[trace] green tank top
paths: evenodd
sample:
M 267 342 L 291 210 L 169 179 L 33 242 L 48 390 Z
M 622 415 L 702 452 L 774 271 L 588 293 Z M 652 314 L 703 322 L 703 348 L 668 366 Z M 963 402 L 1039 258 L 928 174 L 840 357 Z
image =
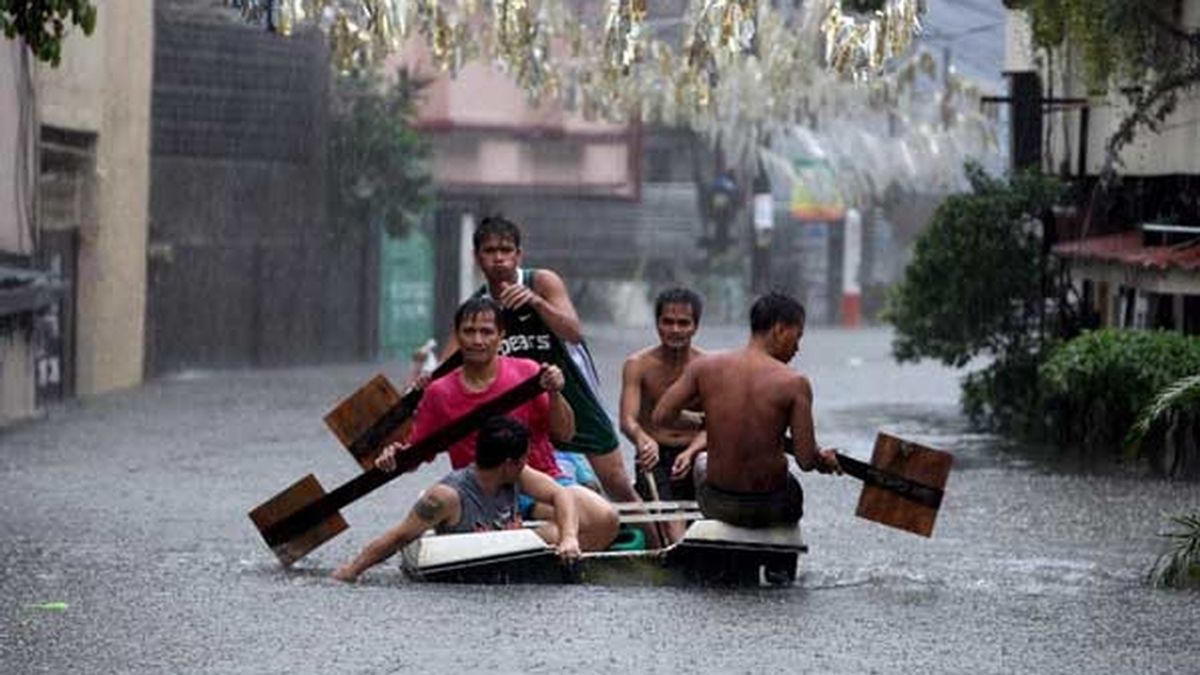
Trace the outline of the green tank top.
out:
M 592 358 L 584 342 L 566 343 L 552 332 L 538 313 L 531 307 L 526 306 L 515 310 L 503 310 L 506 336 L 499 350 L 502 355 L 521 357 L 544 363 L 556 365 L 563 371 L 565 382 L 563 394 L 574 411 L 576 424 L 576 434 L 569 442 L 557 444 L 561 450 L 594 454 L 605 454 L 617 448 L 619 443 L 612 422 L 604 408 L 599 392 L 599 381 Z M 535 270 L 522 268 L 518 272 L 520 283 L 532 289 Z M 474 295 L 478 297 L 491 297 L 485 283 Z

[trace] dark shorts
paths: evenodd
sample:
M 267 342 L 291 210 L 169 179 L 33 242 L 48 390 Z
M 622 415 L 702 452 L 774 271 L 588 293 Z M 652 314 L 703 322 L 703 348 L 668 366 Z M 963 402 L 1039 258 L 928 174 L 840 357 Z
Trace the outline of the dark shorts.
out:
M 696 493 L 691 471 L 682 479 L 677 481 L 671 479 L 671 469 L 678 455 L 685 450 L 687 446 L 659 445 L 659 462 L 651 472 L 657 488 L 659 500 L 666 501 L 696 500 Z M 639 471 L 635 481 L 635 488 L 644 500 L 653 500 L 643 473 Z
M 739 527 L 759 528 L 777 525 L 793 525 L 799 521 L 803 513 L 803 492 L 797 479 L 789 471 L 785 486 L 777 491 L 763 493 L 732 492 L 704 483 L 697 488 L 697 499 L 700 510 L 706 517 L 722 521 Z

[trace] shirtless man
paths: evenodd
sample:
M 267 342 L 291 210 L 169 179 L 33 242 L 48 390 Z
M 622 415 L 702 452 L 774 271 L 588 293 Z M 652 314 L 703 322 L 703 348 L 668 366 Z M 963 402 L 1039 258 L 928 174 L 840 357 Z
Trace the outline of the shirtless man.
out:
M 696 405 L 705 413 L 708 449 L 696 462 L 695 475 L 700 510 L 708 517 L 745 527 L 760 527 L 798 522 L 803 512 L 803 495 L 799 482 L 788 469 L 785 433 L 790 429 L 795 459 L 802 472 L 841 473 L 834 450 L 817 448 L 812 415 L 812 388 L 807 378 L 787 365 L 796 353 L 804 330 L 804 307 L 792 297 L 772 291 L 755 302 L 750 313 L 751 335 L 745 348 L 701 357 L 690 363 L 676 382 L 663 394 L 651 417 L 656 425 L 666 426 L 676 422 L 684 408 Z
M 423 492 L 407 517 L 400 523 L 370 543 L 350 562 L 337 568 L 332 575 L 335 579 L 352 583 L 367 569 L 388 558 L 432 527 L 440 533 L 473 532 L 522 527 L 517 502 L 518 492 L 531 496 L 553 513 L 554 521 L 541 526 L 536 532 L 548 543 L 556 545 L 559 554 L 566 562 L 578 559 L 581 553 L 575 504 L 569 492 L 548 476 L 526 465 L 530 439 L 529 430 L 514 418 L 499 416 L 486 420 L 479 433 L 474 464 L 452 472 Z M 376 459 L 377 466 L 388 471 L 396 469 L 393 455 Z
M 690 470 L 695 456 L 704 449 L 706 434 L 695 419 L 661 427 L 653 424 L 650 418 L 655 405 L 666 390 L 680 375 L 687 364 L 704 354 L 690 343 L 697 331 L 702 311 L 702 301 L 698 294 L 688 289 L 676 288 L 661 292 L 655 300 L 656 327 L 661 344 L 645 348 L 629 356 L 623 364 L 620 409 L 621 430 L 637 450 L 637 467 L 653 479 L 661 500 L 691 500 L 696 498 Z M 684 531 L 684 522 L 674 521 L 665 524 L 666 535 L 673 541 L 680 540 Z M 643 497 L 652 496 L 643 491 Z

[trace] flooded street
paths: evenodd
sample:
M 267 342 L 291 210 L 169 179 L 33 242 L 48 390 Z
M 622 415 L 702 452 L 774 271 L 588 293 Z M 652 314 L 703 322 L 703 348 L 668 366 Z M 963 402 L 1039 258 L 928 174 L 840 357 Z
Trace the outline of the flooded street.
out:
M 343 511 L 352 528 L 284 573 L 245 515 L 248 510 L 311 471 L 329 490 L 354 476 L 358 467 L 324 427 L 320 417 L 379 368 L 371 365 L 188 375 L 52 410 L 47 417 L 0 433 L 0 673 L 106 673 L 681 672 L 1200 673 L 1200 594 L 1151 590 L 1141 582 L 1159 550 L 1162 515 L 1198 506 L 1200 488 L 1097 469 L 1084 472 L 996 438 L 969 433 L 957 407 L 958 373 L 932 365 L 898 366 L 889 358 L 887 330 L 846 331 L 812 328 L 795 363 L 813 378 L 819 441 L 866 460 L 875 431 L 884 429 L 957 454 L 934 537 L 928 540 L 855 518 L 857 480 L 804 474 L 807 554 L 797 586 L 786 590 L 424 585 L 407 582 L 392 563 L 371 570 L 356 587 L 330 581 L 327 573 L 406 512 L 417 492 L 446 471 L 445 459 L 397 481 Z M 622 357 L 653 339 L 652 330 L 593 327 L 591 343 L 613 409 Z M 740 344 L 746 330 L 702 326 L 698 344 L 712 349 Z M 387 375 L 400 381 L 408 364 L 388 364 Z

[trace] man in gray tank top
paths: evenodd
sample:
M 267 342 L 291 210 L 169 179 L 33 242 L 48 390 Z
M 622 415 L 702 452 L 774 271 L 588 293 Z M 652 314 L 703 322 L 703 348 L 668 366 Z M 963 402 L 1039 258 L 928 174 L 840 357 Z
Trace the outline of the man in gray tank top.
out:
M 497 416 L 487 420 L 479 430 L 475 463 L 451 473 L 425 491 L 404 520 L 371 542 L 350 562 L 336 569 L 331 576 L 342 581 L 353 582 L 367 569 L 388 558 L 432 527 L 440 533 L 484 531 L 520 527 L 521 523 L 517 502 L 518 491 L 553 508 L 553 518 L 536 531 L 546 542 L 555 546 L 560 556 L 567 562 L 577 559 L 581 552 L 578 536 L 578 520 L 574 502 L 568 491 L 545 474 L 526 466 L 530 432 L 523 424 L 509 417 Z M 380 468 L 388 472 L 395 469 L 394 454 L 376 460 Z

